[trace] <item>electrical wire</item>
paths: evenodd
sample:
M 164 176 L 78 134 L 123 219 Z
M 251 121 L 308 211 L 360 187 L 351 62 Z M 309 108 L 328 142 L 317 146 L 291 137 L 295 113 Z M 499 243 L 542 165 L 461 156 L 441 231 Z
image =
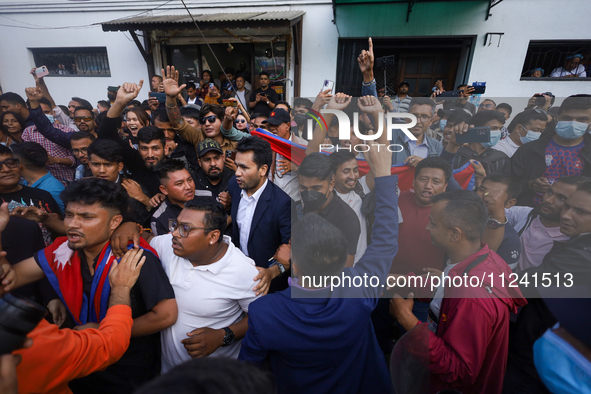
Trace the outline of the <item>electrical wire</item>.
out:
M 183 4 L 183 5 L 197 29 L 201 35 L 204 41 L 210 50 L 216 61 L 221 70 L 225 76 L 226 80 L 229 81 L 228 77 L 224 69 L 212 48 L 207 40 L 204 35 L 187 6 L 184 0 L 180 0 Z M 235 95 L 238 100 L 245 109 L 246 111 L 246 103 L 242 103 L 242 101 L 238 95 Z

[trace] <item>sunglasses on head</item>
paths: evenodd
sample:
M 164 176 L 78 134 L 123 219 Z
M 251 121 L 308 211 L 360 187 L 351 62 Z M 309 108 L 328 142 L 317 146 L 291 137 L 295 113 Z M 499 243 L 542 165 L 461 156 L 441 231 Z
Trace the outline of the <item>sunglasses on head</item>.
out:
M 199 123 L 203 125 L 206 124 L 207 121 L 212 124 L 218 119 L 218 117 L 214 115 L 212 115 L 207 117 L 201 118 L 199 119 Z
M 72 119 L 76 122 L 85 121 L 83 122 L 88 122 L 92 120 L 93 120 L 93 118 L 89 116 L 85 116 L 87 117 L 75 117 Z

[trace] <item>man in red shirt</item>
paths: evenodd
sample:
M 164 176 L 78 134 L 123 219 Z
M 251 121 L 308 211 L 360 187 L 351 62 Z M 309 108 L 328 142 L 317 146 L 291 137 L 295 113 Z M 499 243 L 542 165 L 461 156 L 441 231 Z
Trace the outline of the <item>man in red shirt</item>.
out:
M 509 332 L 509 314 L 527 303 L 519 289 L 508 287 L 511 270 L 503 259 L 481 242 L 483 232 L 488 220 L 487 210 L 481 199 L 473 192 L 461 190 L 442 194 L 434 197 L 427 229 L 430 233 L 432 244 L 444 251 L 449 258 L 444 273 L 451 278 L 454 285 L 439 286 L 430 305 L 429 338 L 430 392 L 434 393 L 446 389 L 454 389 L 466 394 L 478 394 L 482 393 L 501 394 L 504 374 L 507 363 Z M 405 329 L 409 330 L 421 323 L 412 312 L 413 300 L 411 294 L 407 300 L 395 295 L 391 302 L 391 312 Z M 465 276 L 469 278 L 460 284 L 452 279 Z M 479 279 L 478 286 L 472 284 L 474 276 Z
M 399 225 L 399 249 L 393 261 L 390 271 L 390 275 L 424 274 L 423 268 L 435 268 L 441 271 L 444 261 L 444 251 L 432 245 L 430 235 L 426 228 L 429 222 L 429 215 L 432 205 L 431 198 L 446 191 L 448 182 L 452 175 L 452 169 L 449 163 L 438 157 L 429 157 L 420 161 L 416 167 L 413 186 L 414 191 L 405 191 L 400 193 L 399 200 L 399 207 L 402 214 L 402 221 Z M 372 315 L 372 319 L 378 340 L 383 352 L 387 354 L 391 352 L 393 344 L 391 333 L 391 325 L 395 322 L 388 312 L 390 297 L 383 297 L 378 302 L 377 306 Z M 416 300 L 413 307 L 413 313 L 422 323 L 427 321 L 429 306 L 428 300 L 424 301 Z M 404 332 L 403 327 L 398 328 Z

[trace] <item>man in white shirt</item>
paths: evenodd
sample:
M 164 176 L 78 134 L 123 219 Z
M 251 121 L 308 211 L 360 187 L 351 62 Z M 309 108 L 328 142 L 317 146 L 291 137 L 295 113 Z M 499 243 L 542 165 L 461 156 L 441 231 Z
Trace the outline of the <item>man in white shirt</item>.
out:
M 528 109 L 518 114 L 517 114 L 511 123 L 508 127 L 509 136 L 493 146 L 492 149 L 500 151 L 504 153 L 509 157 L 512 157 L 519 147 L 528 142 L 531 142 L 537 140 L 545 129 L 547 121 L 547 115 L 540 110 L 534 109 Z
M 541 205 L 537 208 L 516 206 L 506 210 L 506 216 L 509 224 L 513 226 L 520 236 L 522 252 L 516 270 L 522 271 L 531 267 L 538 267 L 543 261 L 544 257 L 551 249 L 556 241 L 567 241 L 570 237 L 560 232 L 560 217 L 562 209 L 567 198 L 576 191 L 579 184 L 590 179 L 583 176 L 569 176 L 559 178 L 551 185 L 543 196 Z
M 248 328 L 247 316 L 249 304 L 257 298 L 253 289 L 257 283 L 253 279 L 258 273 L 253 260 L 247 257 L 232 244 L 230 237 L 223 236 L 226 226 L 227 215 L 221 204 L 211 198 L 203 197 L 187 202 L 176 220 L 171 220 L 170 229 L 172 233 L 148 239 L 150 244 L 157 252 L 174 290 L 179 312 L 176 323 L 162 332 L 162 373 L 166 372 L 175 366 L 193 358 L 208 356 L 238 358 L 241 341 Z
M 551 72 L 550 77 L 578 77 L 583 78 L 587 77 L 584 65 L 580 64 L 580 62 L 584 57 L 580 54 L 576 54 L 567 57 L 565 61 L 564 67 L 559 67 L 555 69 Z
M 336 193 L 345 203 L 351 207 L 358 217 L 360 224 L 360 233 L 354 263 L 356 263 L 364 254 L 368 244 L 367 239 L 367 220 L 365 215 L 362 211 L 363 202 L 362 197 L 371 192 L 364 178 L 359 178 L 359 167 L 358 162 L 354 153 L 346 151 L 338 151 L 333 153 L 329 156 L 334 174 L 335 188 Z
M 272 151 L 269 142 L 254 136 L 240 140 L 236 148 L 236 176 L 231 179 L 228 184 L 228 191 L 231 197 L 231 213 L 233 221 L 233 231 L 232 238 L 234 245 L 238 246 L 244 254 L 253 259 L 260 273 L 254 280 L 262 280 L 255 288 L 256 295 L 287 289 L 287 282 L 289 262 L 278 262 L 271 260 L 281 245 L 288 244 L 291 237 L 291 198 L 277 186 L 268 180 L 268 173 L 272 163 Z

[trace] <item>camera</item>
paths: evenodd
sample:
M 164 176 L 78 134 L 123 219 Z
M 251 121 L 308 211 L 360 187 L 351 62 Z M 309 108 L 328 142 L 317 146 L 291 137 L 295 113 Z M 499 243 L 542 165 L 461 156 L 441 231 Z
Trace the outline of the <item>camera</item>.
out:
M 535 99 L 535 105 L 538 107 L 542 107 L 544 106 L 546 102 L 546 98 L 541 94 L 537 94 L 533 96 L 537 99 Z
M 33 330 L 45 316 L 47 311 L 44 307 L 28 299 L 10 294 L 7 294 L 0 299 L 0 355 L 9 354 L 16 350 L 21 348 L 26 339 L 27 334 Z

